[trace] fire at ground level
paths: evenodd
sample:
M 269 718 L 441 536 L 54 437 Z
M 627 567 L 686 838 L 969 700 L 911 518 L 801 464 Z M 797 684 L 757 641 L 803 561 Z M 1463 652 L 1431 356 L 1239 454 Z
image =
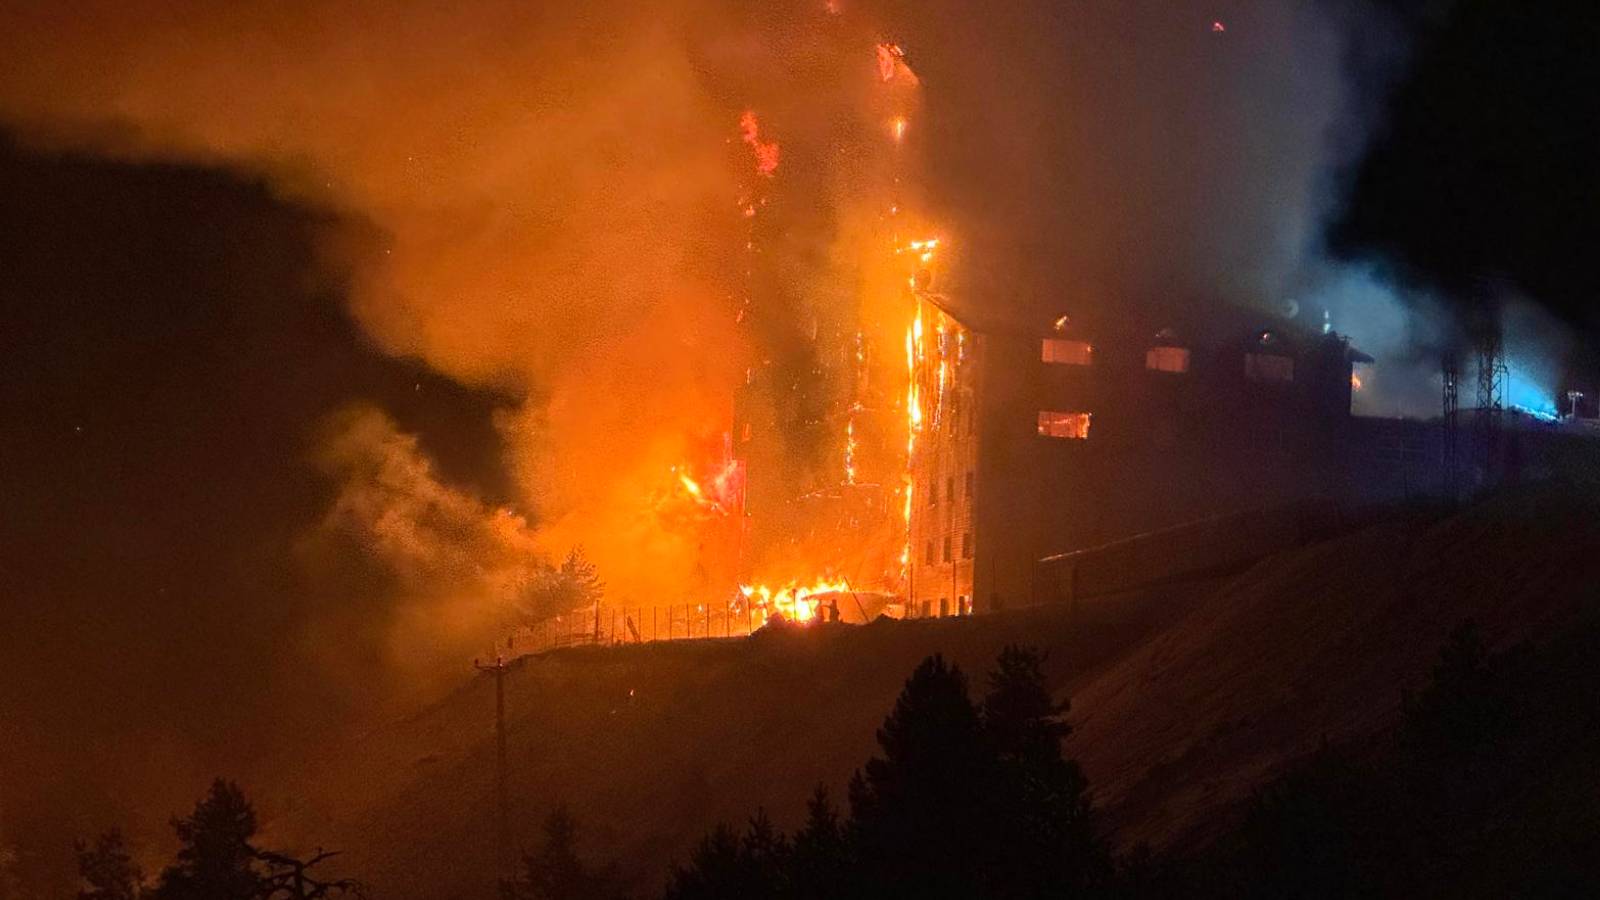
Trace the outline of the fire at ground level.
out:
M 1188 339 L 1169 327 L 1148 341 L 1090 333 L 1063 317 L 1036 331 L 1003 323 L 963 321 L 958 311 L 929 303 L 918 311 L 932 321 L 923 353 L 911 352 L 913 385 L 926 418 L 915 430 L 902 484 L 849 483 L 765 508 L 747 503 L 747 481 L 761 478 L 736 440 L 705 484 L 679 472 L 685 496 L 707 512 L 709 541 L 723 541 L 722 557 L 744 567 L 753 534 L 781 534 L 782 550 L 821 577 L 769 586 L 724 569 L 724 581 L 674 603 L 615 597 L 520 630 L 507 645 L 520 652 L 563 646 L 747 636 L 773 624 L 958 616 L 1109 593 L 1189 573 L 1242 564 L 1360 518 L 1360 509 L 1394 500 L 1460 497 L 1499 484 L 1548 475 L 1591 477 L 1600 469 L 1600 421 L 1581 399 L 1569 397 L 1564 417 L 1535 416 L 1510 407 L 1489 390 L 1481 408 L 1459 409 L 1460 375 L 1446 369 L 1443 414 L 1434 420 L 1368 418 L 1349 413 L 1360 370 L 1373 362 L 1336 334 L 1299 334 L 1249 325 L 1220 340 Z

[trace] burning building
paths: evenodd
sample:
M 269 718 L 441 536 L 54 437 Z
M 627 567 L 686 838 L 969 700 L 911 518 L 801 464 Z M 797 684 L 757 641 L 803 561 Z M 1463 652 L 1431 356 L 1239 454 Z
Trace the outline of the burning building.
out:
M 1341 337 L 1263 325 L 1246 313 L 1216 314 L 1211 322 L 1181 328 L 1153 322 L 1077 321 L 1071 313 L 1038 324 L 991 317 L 931 296 L 923 304 L 931 323 L 912 349 L 914 389 L 926 398 L 924 421 L 913 450 L 907 609 L 915 617 L 997 610 L 1038 600 L 1034 569 L 1041 558 L 1244 510 L 1271 508 L 1306 498 L 1341 495 L 1346 487 L 1342 461 L 1351 432 L 1352 365 L 1371 361 Z

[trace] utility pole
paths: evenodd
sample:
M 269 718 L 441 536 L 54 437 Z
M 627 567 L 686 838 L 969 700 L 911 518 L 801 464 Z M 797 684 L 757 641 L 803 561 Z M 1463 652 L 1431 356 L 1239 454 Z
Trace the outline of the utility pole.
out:
M 503 877 L 511 876 L 511 843 L 508 800 L 508 779 L 507 748 L 505 724 L 504 676 L 508 666 L 503 657 L 497 654 L 493 665 L 483 665 L 476 658 L 473 665 L 479 672 L 492 673 L 495 681 L 496 709 L 497 775 L 497 859 Z

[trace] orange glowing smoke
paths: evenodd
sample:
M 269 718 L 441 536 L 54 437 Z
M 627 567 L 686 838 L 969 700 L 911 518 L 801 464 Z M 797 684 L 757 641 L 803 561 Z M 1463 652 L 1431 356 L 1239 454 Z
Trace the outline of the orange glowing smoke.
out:
M 743 483 L 743 472 L 740 460 L 729 458 L 712 475 L 709 479 L 703 482 L 689 474 L 686 467 L 674 468 L 678 484 L 682 488 L 683 496 L 702 509 L 724 517 L 741 506 Z
M 744 143 L 750 147 L 755 156 L 757 172 L 764 177 L 772 178 L 779 164 L 780 150 L 778 142 L 761 140 L 759 123 L 754 111 L 747 110 L 741 115 L 740 122 L 741 137 Z

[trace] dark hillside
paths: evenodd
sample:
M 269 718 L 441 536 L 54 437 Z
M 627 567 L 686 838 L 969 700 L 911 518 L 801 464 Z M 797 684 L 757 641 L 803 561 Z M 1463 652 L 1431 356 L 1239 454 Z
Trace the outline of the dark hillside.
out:
M 1171 587 L 1080 609 L 1072 621 L 1057 607 L 983 617 L 764 634 L 750 641 L 696 642 L 560 652 L 523 660 L 507 681 L 514 810 L 523 841 L 556 802 L 570 803 L 586 830 L 583 849 L 652 888 L 714 821 L 740 821 L 763 804 L 784 828 L 794 825 L 812 785 L 824 781 L 841 794 L 846 780 L 872 749 L 872 736 L 908 671 L 935 650 L 980 673 L 1007 642 L 1024 641 L 1049 648 L 1052 684 L 1073 698 L 1071 752 L 1081 760 L 1118 843 L 1195 844 L 1222 832 L 1255 789 L 1323 742 L 1372 735 L 1395 723 L 1402 689 L 1423 683 L 1450 629 L 1463 618 L 1476 618 L 1493 647 L 1559 633 L 1589 598 L 1600 544 L 1600 503 L 1556 490 L 1505 495 L 1453 516 L 1408 514 L 1267 560 L 1232 579 Z M 329 754 L 262 798 L 278 835 L 347 849 L 346 865 L 364 874 L 382 897 L 489 896 L 493 855 L 493 687 L 481 678 L 419 716 L 379 728 Z

